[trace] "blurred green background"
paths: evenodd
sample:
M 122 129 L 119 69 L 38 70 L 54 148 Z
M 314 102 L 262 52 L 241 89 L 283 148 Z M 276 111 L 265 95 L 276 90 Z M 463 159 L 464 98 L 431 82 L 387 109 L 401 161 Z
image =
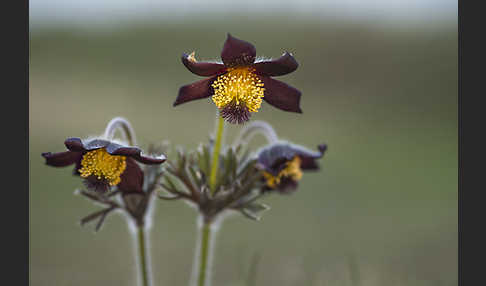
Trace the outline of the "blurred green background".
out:
M 263 201 L 272 207 L 258 223 L 235 215 L 226 220 L 218 234 L 213 273 L 214 285 L 345 285 L 354 286 L 375 285 L 457 285 L 457 89 L 457 33 L 456 20 L 430 24 L 387 25 L 366 21 L 326 20 L 282 15 L 273 16 L 188 18 L 168 21 L 133 21 L 124 25 L 88 28 L 56 25 L 30 31 L 30 285 L 136 285 L 136 276 L 133 245 L 124 217 L 113 214 L 99 233 L 93 233 L 94 226 L 79 227 L 80 218 L 99 208 L 72 192 L 83 183 L 71 174 L 72 168 L 55 169 L 45 166 L 40 152 L 64 150 L 64 138 L 101 134 L 107 122 L 114 116 L 124 116 L 132 122 L 141 145 L 169 140 L 175 145 L 193 148 L 207 139 L 215 121 L 215 107 L 206 99 L 172 108 L 179 86 L 198 80 L 180 62 L 180 53 L 196 51 L 197 59 L 218 59 L 227 32 L 255 44 L 258 56 L 279 57 L 285 50 L 292 52 L 300 64 L 295 73 L 278 78 L 302 90 L 302 114 L 286 113 L 266 104 L 252 118 L 271 122 L 281 138 L 313 148 L 324 141 L 329 147 L 318 173 L 305 173 L 297 192 L 289 196 L 271 196 Z M 181 201 L 172 202 L 156 201 L 151 238 L 154 285 L 187 285 L 191 271 L 195 238 L 196 212 Z M 233 139 L 239 127 L 229 126 L 226 142 Z M 254 268 L 255 284 L 246 283 L 251 264 Z M 264 143 L 261 137 L 254 140 L 255 147 Z

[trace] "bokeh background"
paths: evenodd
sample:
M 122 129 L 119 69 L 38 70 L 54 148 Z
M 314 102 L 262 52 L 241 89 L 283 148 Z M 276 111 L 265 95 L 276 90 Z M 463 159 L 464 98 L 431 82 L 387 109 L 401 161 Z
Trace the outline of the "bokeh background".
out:
M 213 274 L 215 285 L 311 285 L 387 286 L 398 285 L 457 285 L 457 130 L 457 69 L 457 2 L 452 0 L 394 1 L 239 1 L 141 1 L 87 0 L 83 1 L 31 0 L 30 5 L 30 285 L 137 285 L 132 243 L 124 217 L 117 215 L 111 216 L 102 230 L 95 234 L 92 225 L 79 227 L 79 218 L 99 208 L 72 193 L 82 182 L 71 175 L 72 168 L 57 169 L 46 167 L 39 153 L 49 151 L 63 151 L 65 138 L 101 134 L 107 122 L 114 116 L 124 116 L 133 123 L 142 146 L 167 140 L 178 146 L 192 148 L 207 139 L 215 120 L 215 107 L 204 100 L 172 108 L 179 87 L 198 79 L 180 63 L 180 53 L 196 51 L 198 59 L 218 59 L 227 32 L 253 43 L 259 56 L 278 57 L 286 50 L 291 51 L 301 65 L 295 73 L 278 78 L 302 90 L 302 115 L 283 112 L 265 104 L 252 118 L 271 122 L 281 137 L 312 148 L 323 141 L 330 146 L 319 173 L 306 173 L 297 192 L 290 196 L 272 196 L 263 200 L 273 208 L 257 223 L 236 215 L 226 220 L 218 237 Z M 156 201 L 151 239 L 154 285 L 188 285 L 195 244 L 196 212 L 181 202 Z M 239 127 L 230 126 L 226 135 L 227 143 L 234 138 Z M 259 137 L 253 144 L 257 147 L 265 142 Z

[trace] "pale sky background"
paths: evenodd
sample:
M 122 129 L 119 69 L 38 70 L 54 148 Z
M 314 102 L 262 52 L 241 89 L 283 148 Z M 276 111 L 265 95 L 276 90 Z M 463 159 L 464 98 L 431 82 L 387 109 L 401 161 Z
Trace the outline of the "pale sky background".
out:
M 182 19 L 187 16 L 194 17 L 209 17 L 215 14 L 229 16 L 233 14 L 242 15 L 250 15 L 284 13 L 299 16 L 327 19 L 336 18 L 340 19 L 371 20 L 387 22 L 428 22 L 457 20 L 457 0 L 320 0 L 243 0 L 238 1 L 220 0 L 67 0 L 30 0 L 30 13 L 31 25 L 36 26 L 51 22 L 62 22 L 66 24 L 90 24 L 116 22 L 130 20 L 157 19 L 165 20 L 170 19 Z

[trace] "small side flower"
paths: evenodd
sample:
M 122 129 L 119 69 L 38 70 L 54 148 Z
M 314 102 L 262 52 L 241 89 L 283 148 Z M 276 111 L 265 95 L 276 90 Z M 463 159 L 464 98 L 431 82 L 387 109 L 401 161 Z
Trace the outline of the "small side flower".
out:
M 84 141 L 79 138 L 67 138 L 64 143 L 68 150 L 63 152 L 54 153 L 48 152 L 42 154 L 46 161 L 47 165 L 55 167 L 63 167 L 75 165 L 74 174 L 82 177 L 87 188 L 99 192 L 105 192 L 112 186 L 116 186 L 121 192 L 141 192 L 144 178 L 143 173 L 138 163 L 150 165 L 159 164 L 163 163 L 167 159 L 163 155 L 156 157 L 143 155 L 141 150 L 138 147 L 128 146 L 102 139 L 93 139 Z
M 288 143 L 275 143 L 264 148 L 259 152 L 257 157 L 258 162 L 257 166 L 262 172 L 265 183 L 263 191 L 277 191 L 280 193 L 289 193 L 295 191 L 305 171 L 318 170 L 319 166 L 316 160 L 322 157 L 327 149 L 327 145 L 324 144 L 318 145 L 318 151 L 313 151 L 301 146 Z

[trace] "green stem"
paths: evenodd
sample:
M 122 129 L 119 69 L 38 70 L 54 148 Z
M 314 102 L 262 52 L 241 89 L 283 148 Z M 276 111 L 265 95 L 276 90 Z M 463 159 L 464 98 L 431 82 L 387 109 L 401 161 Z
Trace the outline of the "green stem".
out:
M 219 156 L 221 148 L 223 135 L 224 131 L 224 119 L 220 116 L 219 115 L 218 125 L 216 133 L 216 136 L 214 144 L 213 152 L 212 157 L 209 184 L 212 195 L 216 191 L 217 175 L 217 173 L 219 165 Z
M 145 237 L 144 227 L 142 226 L 138 226 L 138 248 L 139 256 L 140 274 L 142 281 L 142 286 L 148 286 L 150 285 L 148 277 L 147 260 L 146 252 Z
M 207 273 L 210 268 L 209 265 L 210 242 L 210 238 L 211 232 L 210 223 L 205 222 L 201 230 L 201 242 L 199 250 L 200 250 L 199 257 L 199 266 L 197 278 L 198 283 L 196 284 L 199 286 L 206 286 L 208 277 Z

